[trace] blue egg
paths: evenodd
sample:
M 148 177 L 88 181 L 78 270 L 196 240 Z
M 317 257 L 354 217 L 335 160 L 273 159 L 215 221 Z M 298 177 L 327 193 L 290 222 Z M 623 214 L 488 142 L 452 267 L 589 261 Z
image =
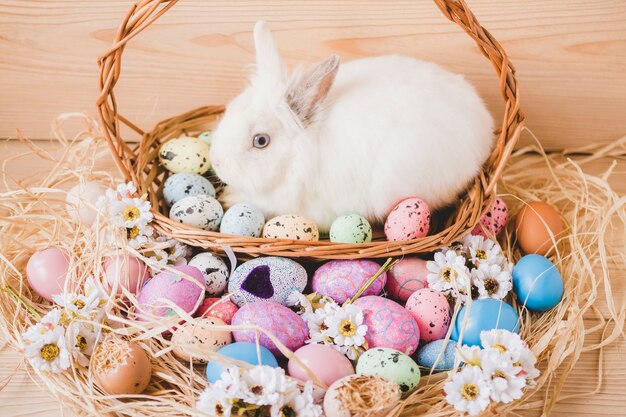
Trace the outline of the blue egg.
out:
M 217 353 L 229 358 L 246 362 L 252 365 L 266 365 L 274 368 L 278 367 L 278 363 L 274 355 L 266 348 L 262 346 L 258 346 L 254 343 L 244 342 L 236 342 L 225 346 L 217 351 Z M 210 383 L 214 383 L 221 379 L 221 375 L 226 368 L 218 362 L 212 361 L 207 364 L 206 371 L 207 378 Z
M 171 206 L 177 202 L 187 197 L 201 195 L 206 195 L 215 198 L 216 194 L 215 188 L 208 179 L 200 175 L 192 173 L 177 173 L 170 176 L 165 180 L 163 188 L 163 195 L 166 202 Z
M 418 350 L 416 358 L 417 363 L 424 368 L 433 369 L 436 371 L 447 371 L 453 369 L 456 355 L 456 341 L 452 340 L 448 340 L 444 350 L 445 339 L 430 342 L 426 344 Z M 443 349 L 441 356 L 435 367 L 435 363 Z
M 244 203 L 240 203 L 234 205 L 227 210 L 222 219 L 220 227 L 220 233 L 242 236 L 260 237 L 265 223 L 265 218 L 262 212 L 257 208 L 252 205 Z
M 521 258 L 514 267 L 512 272 L 513 282 L 513 289 L 520 303 L 524 304 L 529 310 L 542 312 L 550 309 L 557 305 L 562 298 L 564 290 L 563 280 L 557 268 L 550 260 L 543 256 L 535 254 L 530 254 Z
M 451 335 L 451 339 L 458 340 L 463 326 L 465 325 L 463 336 L 462 344 L 473 346 L 480 345 L 480 332 L 495 329 L 502 329 L 517 333 L 519 332 L 519 318 L 517 313 L 512 306 L 503 301 L 491 298 L 481 299 L 473 300 L 469 312 L 469 316 L 466 323 L 464 323 L 466 314 L 468 309 L 467 305 L 462 307 L 457 316 Z

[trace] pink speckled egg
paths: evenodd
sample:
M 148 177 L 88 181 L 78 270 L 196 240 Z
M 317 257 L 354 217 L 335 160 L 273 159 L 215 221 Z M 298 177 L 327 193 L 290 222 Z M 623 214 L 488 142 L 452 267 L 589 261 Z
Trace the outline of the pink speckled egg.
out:
M 427 277 L 429 272 L 426 267 L 426 261 L 416 257 L 401 258 L 389 271 L 387 282 L 385 288 L 389 297 L 401 302 L 406 302 L 413 292 L 428 286 Z
M 308 328 L 305 321 L 298 315 L 288 308 L 275 302 L 265 301 L 257 301 L 245 304 L 234 315 L 232 321 L 232 326 L 255 325 L 269 332 L 288 348 L 293 351 L 303 346 L 305 341 L 309 335 Z M 233 333 L 234 339 L 238 342 L 248 342 L 255 343 L 257 334 L 258 333 L 260 345 L 265 347 L 276 355 L 283 355 L 278 348 L 265 333 L 254 331 L 256 330 L 235 330 Z
M 384 231 L 386 236 L 389 241 L 401 241 L 414 239 L 426 236 L 428 233 L 430 225 L 430 209 L 425 201 L 417 197 L 413 197 L 404 200 L 394 207 L 388 216 L 384 226 Z
M 370 260 L 332 260 L 319 267 L 314 274 L 312 280 L 312 287 L 313 291 L 321 295 L 328 296 L 340 304 L 344 302 L 349 298 L 355 296 L 358 291 L 380 268 L 379 264 Z M 387 273 L 385 272 L 372 283 L 365 291 L 362 295 L 378 295 L 384 287 L 387 280 Z
M 444 338 L 448 330 L 450 323 L 450 305 L 447 299 L 442 293 L 429 288 L 424 288 L 413 293 L 408 300 L 406 304 L 406 308 L 411 314 L 417 323 L 420 331 L 421 340 L 428 342 Z
M 327 385 L 330 385 L 337 380 L 346 376 L 354 374 L 354 369 L 349 359 L 341 353 L 328 345 L 315 344 L 306 345 L 294 352 L 294 356 L 298 358 L 320 381 Z M 288 363 L 288 371 L 289 375 L 302 381 L 306 381 L 311 380 L 304 367 L 295 359 L 290 359 Z
M 63 292 L 65 283 L 69 269 L 70 256 L 66 251 L 57 247 L 51 247 L 44 250 L 35 252 L 29 259 L 26 268 L 26 273 L 29 284 L 34 291 L 48 301 L 52 301 L 52 296 L 61 294 Z
M 149 277 L 148 269 L 142 261 L 130 255 L 116 255 L 107 258 L 104 262 L 104 268 L 109 290 L 110 289 L 116 288 L 116 294 L 123 294 L 123 287 L 134 295 L 142 287 L 143 283 L 147 281 Z
M 498 236 L 497 235 L 502 231 L 506 225 L 508 220 L 508 208 L 502 198 L 496 198 L 496 199 L 482 216 L 479 223 L 474 228 L 471 233 L 473 235 L 480 235 L 486 238 Z
M 194 313 L 200 300 L 204 296 L 205 283 L 203 274 L 195 267 L 183 265 L 173 267 L 174 271 L 164 271 L 158 274 L 151 279 L 141 288 L 138 296 L 137 319 L 141 321 L 147 321 L 154 318 L 151 316 L 162 317 L 176 315 L 175 311 L 164 300 L 168 300 L 190 314 Z M 191 279 L 184 276 L 188 275 Z
M 420 331 L 415 320 L 409 311 L 400 305 L 393 301 L 379 296 L 365 296 L 356 300 L 354 304 L 363 310 L 368 329 L 365 337 L 368 343 L 369 348 L 380 347 L 390 348 L 398 350 L 409 355 L 413 354 L 419 344 L 420 336 Z
M 196 316 L 201 317 L 214 317 L 220 319 L 230 326 L 234 314 L 238 311 L 238 307 L 230 301 L 230 297 L 226 295 L 225 299 L 214 297 L 206 298 L 198 308 L 196 312 Z

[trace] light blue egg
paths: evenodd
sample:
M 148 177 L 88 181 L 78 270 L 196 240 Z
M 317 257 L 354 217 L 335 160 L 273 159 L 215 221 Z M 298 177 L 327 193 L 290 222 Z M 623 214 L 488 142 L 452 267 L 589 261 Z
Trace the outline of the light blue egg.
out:
M 503 301 L 491 298 L 479 299 L 472 301 L 467 323 L 463 323 L 468 309 L 467 305 L 463 306 L 458 313 L 451 335 L 451 339 L 455 340 L 459 340 L 461 330 L 465 324 L 462 343 L 467 345 L 474 346 L 480 345 L 480 333 L 487 330 L 502 329 L 517 333 L 519 332 L 519 318 L 517 313 L 512 306 Z
M 220 229 L 220 233 L 242 236 L 260 237 L 265 223 L 265 218 L 262 212 L 257 208 L 252 205 L 244 203 L 240 203 L 234 205 L 226 211 L 222 219 Z
M 171 206 L 180 200 L 186 197 L 200 195 L 206 195 L 215 198 L 216 192 L 214 187 L 208 179 L 198 174 L 186 173 L 177 173 L 167 178 L 163 187 L 163 195 L 166 202 Z
M 217 351 L 217 353 L 229 358 L 246 362 L 252 365 L 266 365 L 274 368 L 278 367 L 278 363 L 274 355 L 266 348 L 262 346 L 258 346 L 254 343 L 244 342 L 236 342 L 225 346 Z M 225 366 L 217 362 L 213 361 L 207 364 L 206 371 L 207 378 L 210 383 L 214 383 L 221 379 L 221 375 L 225 369 Z
M 416 360 L 419 365 L 429 370 L 434 367 L 434 371 L 447 371 L 453 369 L 456 355 L 456 341 L 452 340 L 448 340 L 444 350 L 444 346 L 445 340 L 441 339 L 430 342 L 426 344 L 418 350 Z M 444 352 L 438 362 L 437 359 L 442 351 Z
M 520 303 L 524 304 L 529 310 L 542 312 L 550 309 L 557 305 L 562 298 L 564 290 L 563 280 L 557 268 L 550 260 L 543 256 L 535 254 L 530 254 L 521 258 L 514 267 L 512 272 L 513 282 L 513 289 Z
M 212 142 L 213 132 L 211 131 L 205 131 L 198 136 L 198 139 L 204 142 L 208 145 L 210 146 Z

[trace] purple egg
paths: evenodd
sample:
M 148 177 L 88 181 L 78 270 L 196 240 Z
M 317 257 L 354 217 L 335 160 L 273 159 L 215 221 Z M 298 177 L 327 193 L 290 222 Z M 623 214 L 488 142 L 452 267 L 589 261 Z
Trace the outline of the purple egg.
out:
M 232 326 L 252 325 L 256 325 L 270 333 L 292 351 L 294 351 L 303 346 L 309 335 L 308 328 L 305 321 L 298 315 L 288 308 L 277 303 L 268 301 L 258 301 L 245 304 L 234 314 L 232 321 Z M 256 343 L 258 332 L 259 340 L 259 344 L 267 348 L 273 353 L 277 355 L 283 355 L 271 339 L 264 333 L 253 330 L 235 330 L 232 335 L 237 342 L 247 342 Z
M 162 317 L 176 315 L 175 311 L 162 300 L 168 300 L 190 314 L 194 312 L 199 304 L 199 300 L 204 296 L 205 287 L 205 283 L 203 275 L 196 267 L 186 266 L 173 266 L 174 271 L 163 271 L 147 281 L 145 285 L 140 289 L 138 297 L 137 315 L 137 319 L 141 321 L 149 321 L 151 316 Z
M 368 296 L 357 299 L 353 304 L 362 309 L 368 329 L 365 337 L 370 348 L 380 347 L 396 349 L 408 355 L 413 354 L 418 346 L 420 338 L 420 332 L 417 323 L 410 312 L 392 300 L 377 296 Z
M 317 294 L 328 296 L 340 304 L 355 296 L 359 289 L 382 267 L 377 263 L 370 260 L 333 260 L 324 264 L 316 270 L 312 279 L 312 288 Z M 387 273 L 385 272 L 373 282 L 363 294 L 363 296 L 374 295 L 380 294 L 384 287 L 387 280 Z

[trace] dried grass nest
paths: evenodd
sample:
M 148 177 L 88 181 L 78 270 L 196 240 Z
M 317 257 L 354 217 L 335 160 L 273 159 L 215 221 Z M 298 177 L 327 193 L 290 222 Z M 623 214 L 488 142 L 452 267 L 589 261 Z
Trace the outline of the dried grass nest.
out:
M 625 299 L 612 293 L 612 271 L 626 270 L 626 259 L 623 240 L 626 218 L 626 197 L 618 195 L 607 182 L 614 165 L 598 176 L 585 173 L 585 165 L 600 156 L 623 155 L 626 148 L 626 137 L 606 147 L 592 146 L 577 150 L 589 156 L 570 159 L 567 154 L 547 155 L 538 144 L 514 152 L 499 185 L 500 195 L 515 214 L 526 201 L 541 199 L 558 207 L 567 226 L 567 234 L 560 239 L 556 253 L 552 258 L 565 280 L 565 295 L 559 306 L 544 314 L 531 313 L 514 304 L 520 315 L 522 336 L 538 357 L 541 371 L 537 386 L 527 390 L 523 399 L 510 404 L 499 404 L 491 411 L 501 415 L 521 409 L 532 409 L 548 413 L 558 399 L 563 385 L 582 352 L 596 350 L 601 356 L 603 348 L 621 337 L 626 314 Z M 54 126 L 59 142 L 56 150 L 45 150 L 22 138 L 24 144 L 44 162 L 54 167 L 49 171 L 36 173 L 0 195 L 0 276 L 2 289 L 9 286 L 38 312 L 44 314 L 51 306 L 30 290 L 24 273 L 27 260 L 34 251 L 56 244 L 76 254 L 74 284 L 79 286 L 90 274 L 101 280 L 102 258 L 110 253 L 110 247 L 103 243 L 103 224 L 87 229 L 69 219 L 64 213 L 66 190 L 79 181 L 96 180 L 110 186 L 116 182 L 109 172 L 102 170 L 107 151 L 96 123 L 83 116 L 86 129 L 71 140 L 66 138 L 58 124 Z M 100 416 L 108 415 L 131 416 L 186 416 L 199 415 L 193 406 L 199 394 L 207 385 L 203 367 L 195 367 L 174 358 L 171 343 L 160 334 L 170 323 L 136 322 L 119 313 L 127 307 L 112 298 L 107 306 L 110 336 L 134 341 L 147 352 L 153 365 L 151 384 L 143 394 L 126 397 L 105 395 L 95 387 L 90 370 L 76 365 L 61 374 L 44 374 L 23 363 L 18 368 L 24 368 L 62 402 L 64 408 L 79 415 Z M 443 416 L 456 414 L 441 394 L 447 372 L 424 376 L 417 391 L 401 402 L 390 412 L 389 416 Z M 10 347 L 18 350 L 23 346 L 20 333 L 37 320 L 27 308 L 5 290 L 0 292 L 0 328 Z M 513 261 L 520 258 L 509 226 L 501 240 L 504 250 Z M 9 187 L 10 167 L 20 162 L 21 155 L 6 159 L 2 168 L 5 189 Z M 604 319 L 595 305 L 602 296 L 606 298 L 610 317 Z M 591 333 L 600 333 L 600 342 L 591 346 L 584 344 Z M 587 328 L 582 317 L 593 317 L 598 325 Z

